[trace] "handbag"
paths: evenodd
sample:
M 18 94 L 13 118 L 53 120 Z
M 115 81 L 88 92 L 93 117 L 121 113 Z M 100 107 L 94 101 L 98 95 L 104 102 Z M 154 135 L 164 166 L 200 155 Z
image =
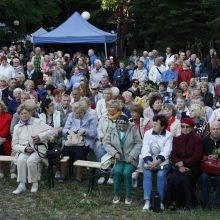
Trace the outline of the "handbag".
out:
M 202 166 L 201 168 L 203 172 L 214 175 L 219 176 L 220 176 L 220 158 L 212 159 L 211 159 L 206 156 L 204 156 L 203 159 Z
M 72 131 L 69 131 L 69 134 L 67 136 L 67 140 L 66 140 L 64 145 L 67 146 L 84 146 L 85 144 L 83 138 L 83 136 L 79 135 Z
M 102 156 L 101 160 L 101 164 L 100 167 L 102 171 L 102 172 L 107 173 L 111 173 L 113 170 L 115 166 L 116 162 L 116 160 L 108 153 L 106 153 L 106 154 Z M 113 166 L 111 165 L 113 164 Z M 111 167 L 112 166 L 112 169 Z
M 47 145 L 43 143 L 38 143 L 34 145 L 35 150 L 37 151 L 40 158 L 44 159 L 48 159 L 49 164 L 58 164 L 62 158 L 62 150 L 60 146 L 58 145 L 60 144 L 54 143 L 48 143 L 48 145 Z M 39 151 L 39 146 L 43 146 L 47 149 L 46 153 L 43 153 Z

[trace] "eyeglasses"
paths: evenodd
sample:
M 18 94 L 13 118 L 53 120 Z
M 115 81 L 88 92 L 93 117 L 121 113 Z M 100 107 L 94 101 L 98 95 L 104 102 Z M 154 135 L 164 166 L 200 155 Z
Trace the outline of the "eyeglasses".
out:
M 91 90 L 97 90 L 99 88 L 91 88 Z
M 187 128 L 187 129 L 191 128 L 191 126 L 185 125 L 181 125 L 181 128 Z
M 133 83 L 138 85 L 140 83 L 138 82 L 133 82 Z

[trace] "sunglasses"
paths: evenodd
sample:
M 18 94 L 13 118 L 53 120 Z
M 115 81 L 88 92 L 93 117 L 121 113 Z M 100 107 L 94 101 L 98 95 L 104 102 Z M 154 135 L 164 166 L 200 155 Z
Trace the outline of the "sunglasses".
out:
M 181 125 L 181 128 L 187 128 L 187 129 L 191 128 L 191 126 L 185 125 Z

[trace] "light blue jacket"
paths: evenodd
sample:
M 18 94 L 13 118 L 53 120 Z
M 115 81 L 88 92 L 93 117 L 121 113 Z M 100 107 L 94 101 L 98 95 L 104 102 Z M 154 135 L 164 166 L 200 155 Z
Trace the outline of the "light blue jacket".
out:
M 90 113 L 87 111 L 81 120 L 75 118 L 75 114 L 73 112 L 69 114 L 69 115 L 66 122 L 62 132 L 63 132 L 63 135 L 66 135 L 69 130 L 76 132 L 77 131 L 80 129 L 85 129 L 85 133 L 84 137 L 85 145 L 90 147 L 92 150 L 94 147 L 94 146 L 97 136 L 97 125 L 95 117 Z

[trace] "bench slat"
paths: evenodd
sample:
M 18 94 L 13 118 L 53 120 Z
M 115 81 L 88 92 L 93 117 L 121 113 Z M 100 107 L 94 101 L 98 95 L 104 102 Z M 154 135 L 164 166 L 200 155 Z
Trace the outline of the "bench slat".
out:
M 12 156 L 2 156 L 1 154 L 0 158 L 0 162 L 9 162 L 13 161 L 14 157 Z
M 80 160 L 78 160 L 73 163 L 75 167 L 76 166 L 86 167 L 95 168 L 100 168 L 101 167 L 101 163 L 100 162 L 88 161 Z

